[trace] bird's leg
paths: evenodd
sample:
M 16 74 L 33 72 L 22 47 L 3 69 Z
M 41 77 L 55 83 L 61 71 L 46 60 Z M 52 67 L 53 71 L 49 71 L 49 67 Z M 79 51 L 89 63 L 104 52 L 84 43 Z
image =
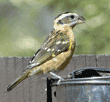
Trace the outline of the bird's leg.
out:
M 60 84 L 61 81 L 64 80 L 61 76 L 59 76 L 52 72 L 50 72 L 50 74 L 60 79 L 58 80 L 57 84 Z

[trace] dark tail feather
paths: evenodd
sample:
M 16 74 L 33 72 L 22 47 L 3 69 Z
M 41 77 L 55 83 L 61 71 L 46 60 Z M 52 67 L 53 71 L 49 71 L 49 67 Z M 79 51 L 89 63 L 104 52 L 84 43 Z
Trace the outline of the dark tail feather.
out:
M 8 91 L 10 91 L 15 87 L 21 82 L 25 79 L 29 77 L 29 73 L 27 73 L 22 76 L 18 78 L 12 83 L 7 87 L 6 91 L 10 92 Z

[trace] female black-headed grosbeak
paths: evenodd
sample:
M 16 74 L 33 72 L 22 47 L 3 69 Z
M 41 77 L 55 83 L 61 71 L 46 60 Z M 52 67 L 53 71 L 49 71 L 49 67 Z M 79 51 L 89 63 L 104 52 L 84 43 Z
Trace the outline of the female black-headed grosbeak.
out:
M 74 35 L 72 30 L 75 25 L 79 24 L 84 23 L 85 19 L 81 16 L 75 13 L 70 12 L 66 12 L 57 16 L 54 21 L 54 25 L 53 29 L 44 41 L 40 48 L 38 50 L 34 55 L 32 59 L 29 63 L 26 70 L 25 69 L 24 75 L 18 78 L 12 83 L 7 87 L 7 91 L 10 91 L 17 85 L 22 81 L 27 78 L 35 74 L 42 73 L 52 72 L 52 71 L 56 70 L 60 70 L 64 69 L 69 62 L 72 57 L 75 47 Z

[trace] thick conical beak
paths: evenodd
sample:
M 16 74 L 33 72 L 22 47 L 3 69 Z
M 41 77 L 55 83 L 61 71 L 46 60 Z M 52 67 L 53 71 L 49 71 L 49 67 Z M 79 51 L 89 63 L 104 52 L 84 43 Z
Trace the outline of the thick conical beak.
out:
M 85 18 L 84 17 L 79 15 L 78 20 L 77 24 L 78 22 L 80 24 L 81 23 L 85 23 Z
M 72 22 L 68 25 L 73 28 L 74 26 L 78 24 L 85 23 L 85 18 L 82 16 L 76 14 L 74 19 L 70 21 Z

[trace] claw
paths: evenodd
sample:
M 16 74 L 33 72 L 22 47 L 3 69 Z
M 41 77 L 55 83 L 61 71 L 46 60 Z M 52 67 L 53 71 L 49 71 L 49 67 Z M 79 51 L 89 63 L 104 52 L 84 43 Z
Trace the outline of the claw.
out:
M 59 76 L 52 72 L 50 72 L 50 74 L 60 79 L 58 80 L 57 84 L 60 85 L 61 81 L 64 80 L 61 76 Z
M 62 80 L 65 80 L 63 79 L 59 79 L 57 83 L 57 85 L 60 85 Z

